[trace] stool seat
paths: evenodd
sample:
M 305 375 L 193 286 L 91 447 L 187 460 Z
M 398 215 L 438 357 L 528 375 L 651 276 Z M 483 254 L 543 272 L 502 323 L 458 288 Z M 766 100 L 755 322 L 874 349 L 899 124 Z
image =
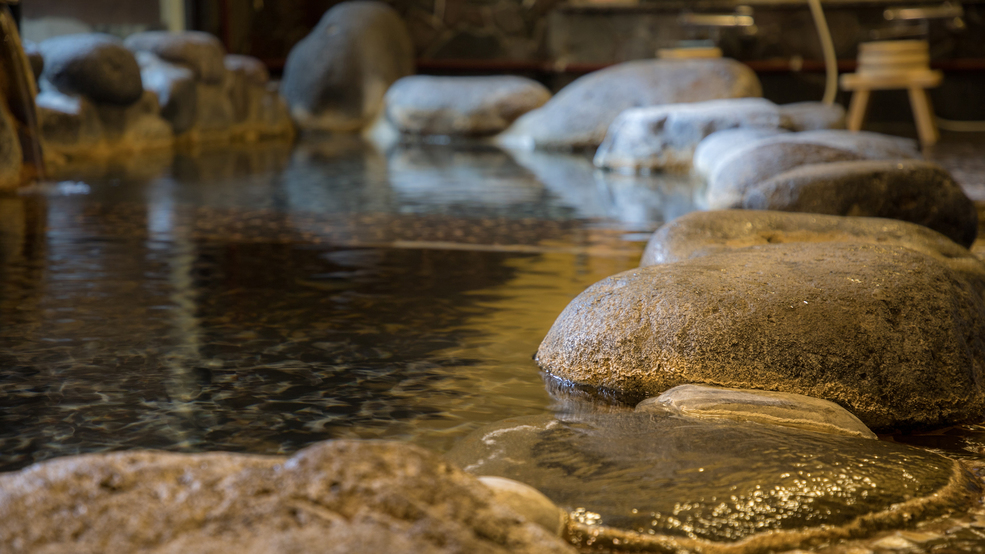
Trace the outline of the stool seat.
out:
M 913 86 L 924 88 L 931 88 L 939 86 L 943 78 L 942 72 L 928 69 L 900 74 L 866 74 L 858 73 L 842 75 L 840 79 L 841 89 L 851 91 L 858 90 L 864 88 L 875 90 L 907 89 Z

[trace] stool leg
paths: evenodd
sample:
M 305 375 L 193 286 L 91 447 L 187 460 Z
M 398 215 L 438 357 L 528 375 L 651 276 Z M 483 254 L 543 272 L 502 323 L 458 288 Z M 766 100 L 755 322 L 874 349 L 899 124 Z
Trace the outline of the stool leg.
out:
M 870 90 L 865 88 L 860 88 L 854 92 L 851 100 L 846 124 L 848 129 L 852 131 L 860 131 L 866 114 L 870 95 Z
M 934 117 L 933 109 L 928 96 L 926 90 L 920 87 L 909 87 L 908 89 L 911 106 L 914 116 L 921 144 L 924 146 L 929 146 L 935 144 L 939 138 L 939 135 Z

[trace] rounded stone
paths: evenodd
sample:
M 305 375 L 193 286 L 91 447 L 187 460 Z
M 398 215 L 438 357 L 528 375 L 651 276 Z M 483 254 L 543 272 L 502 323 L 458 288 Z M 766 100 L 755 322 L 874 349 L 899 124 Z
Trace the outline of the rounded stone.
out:
M 623 272 L 589 287 L 565 308 L 540 346 L 535 360 L 549 374 L 573 383 L 643 398 L 686 383 L 790 392 L 832 401 L 844 406 L 875 431 L 941 426 L 980 420 L 985 403 L 985 306 L 974 287 L 933 257 L 899 246 L 843 243 L 802 243 L 757 246 Z
M 281 84 L 281 93 L 289 105 L 292 116 L 301 128 L 314 130 L 348 132 L 358 131 L 372 122 L 381 111 L 385 92 L 396 79 L 412 74 L 414 70 L 414 54 L 413 43 L 406 26 L 396 11 L 383 2 L 371 1 L 347 1 L 336 5 L 326 12 L 312 32 L 294 46 L 288 55 Z
M 851 413 L 832 402 L 798 394 L 746 389 L 731 389 L 698 385 L 680 385 L 669 390 L 656 397 L 649 398 L 636 405 L 635 412 L 669 412 L 688 417 L 749 421 L 826 433 L 831 433 L 875 439 L 876 435 Z
M 402 78 L 394 83 L 386 93 L 385 102 L 385 112 L 388 120 L 402 133 L 421 135 L 485 135 L 498 133 L 506 128 L 521 115 L 539 107 L 550 99 L 551 93 L 546 87 L 530 79 L 514 76 L 451 77 L 415 75 Z
M 187 31 L 176 33 L 165 31 L 148 31 L 130 35 L 125 41 L 126 47 L 135 52 L 144 51 L 149 52 L 168 62 L 184 66 L 192 70 L 197 81 L 218 86 L 224 82 L 226 70 L 224 63 L 225 49 L 222 43 L 213 35 L 200 31 Z
M 477 475 L 494 475 L 518 480 L 537 488 L 558 505 L 572 512 L 568 535 L 583 546 L 622 551 L 662 551 L 731 552 L 779 551 L 841 539 L 863 537 L 882 529 L 900 528 L 965 506 L 981 492 L 975 477 L 958 463 L 931 452 L 889 442 L 743 422 L 694 419 L 663 413 L 547 415 L 512 418 L 474 432 L 445 456 Z
M 82 95 L 97 103 L 105 103 L 119 105 L 129 105 L 139 100 L 143 93 L 140 70 L 134 55 L 124 47 L 122 42 L 113 36 L 102 34 L 78 34 L 57 37 L 45 40 L 38 45 L 44 59 L 42 75 L 42 88 L 50 86 L 65 94 Z
M 136 54 L 141 70 L 142 79 L 145 87 L 156 94 L 161 108 L 161 115 L 172 127 L 174 132 L 180 134 L 192 128 L 196 122 L 198 101 L 196 80 L 194 72 L 186 66 L 167 62 L 149 52 L 140 51 Z
M 545 496 L 534 488 L 518 481 L 501 477 L 489 476 L 479 477 L 480 482 L 491 490 L 495 499 L 502 504 L 506 505 L 529 521 L 537 524 L 555 535 L 561 535 L 567 522 L 567 512 L 559 508 Z
M 439 456 L 418 447 L 397 443 L 340 440 L 315 444 L 288 458 L 225 453 L 181 454 L 137 451 L 66 457 L 36 464 L 20 471 L 0 475 L 0 551 L 12 553 L 136 552 L 141 551 L 197 553 L 232 552 L 271 554 L 285 552 L 453 552 L 574 554 L 574 549 L 551 532 L 520 518 L 475 478 L 454 467 Z
M 724 210 L 720 211 L 695 211 L 668 222 L 655 232 L 646 246 L 640 264 L 642 266 L 673 262 L 760 245 L 799 243 L 852 242 L 902 246 L 933 257 L 971 284 L 981 297 L 985 298 L 985 264 L 970 251 L 940 233 L 922 225 L 894 219 L 836 216 L 805 213 L 748 210 Z
M 945 169 L 933 163 L 915 160 L 874 161 L 866 160 L 800 166 L 746 188 L 740 206 L 752 210 L 773 210 L 851 216 L 865 216 L 897 219 L 916 223 L 938 231 L 965 247 L 971 247 L 979 233 L 977 208 L 961 187 Z
M 251 56 L 232 54 L 224 56 L 224 65 L 227 71 L 241 77 L 247 85 L 262 87 L 266 85 L 270 80 L 270 76 L 269 71 L 264 63 L 260 60 Z
M 707 179 L 723 157 L 733 150 L 766 138 L 790 132 L 784 129 L 756 128 L 735 128 L 714 132 L 699 142 L 694 151 L 692 162 L 692 172 L 701 177 Z
M 610 124 L 623 111 L 630 108 L 720 99 L 761 96 L 762 90 L 758 78 L 748 67 L 734 60 L 718 59 L 674 60 L 641 60 L 622 63 L 581 77 L 563 89 L 542 107 L 519 118 L 499 139 L 506 145 L 527 148 L 572 149 L 597 147 L 603 140 Z

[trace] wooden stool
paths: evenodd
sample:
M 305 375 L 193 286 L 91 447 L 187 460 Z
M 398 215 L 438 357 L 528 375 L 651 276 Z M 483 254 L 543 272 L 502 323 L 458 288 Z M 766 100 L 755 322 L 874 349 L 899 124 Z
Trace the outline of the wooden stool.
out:
M 911 40 L 860 43 L 857 73 L 842 75 L 841 80 L 841 89 L 854 91 L 848 113 L 847 128 L 856 131 L 861 129 L 872 90 L 907 89 L 921 144 L 926 147 L 934 144 L 939 137 L 932 107 L 926 89 L 938 86 L 942 80 L 942 73 L 929 69 L 929 47 L 927 41 Z

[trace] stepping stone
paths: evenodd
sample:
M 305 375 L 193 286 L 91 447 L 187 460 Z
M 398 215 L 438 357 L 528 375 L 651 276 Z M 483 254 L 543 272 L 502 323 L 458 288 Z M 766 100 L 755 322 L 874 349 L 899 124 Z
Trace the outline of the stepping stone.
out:
M 402 78 L 391 86 L 385 97 L 385 111 L 387 119 L 402 133 L 414 135 L 445 135 L 470 136 L 496 134 L 505 129 L 520 116 L 541 106 L 550 99 L 551 93 L 546 87 L 530 79 L 513 76 L 450 77 L 415 75 Z
M 796 393 L 832 401 L 845 407 L 875 431 L 921 428 L 979 421 L 985 404 L 985 305 L 974 287 L 937 259 L 901 246 L 845 243 L 797 243 L 756 246 L 627 271 L 594 284 L 572 301 L 560 315 L 539 348 L 535 361 L 549 374 L 575 384 L 637 397 L 655 396 L 675 386 L 689 383 Z
M 699 142 L 695 149 L 692 161 L 692 173 L 706 180 L 725 156 L 734 150 L 767 138 L 790 132 L 784 129 L 758 128 L 735 128 L 714 132 Z

